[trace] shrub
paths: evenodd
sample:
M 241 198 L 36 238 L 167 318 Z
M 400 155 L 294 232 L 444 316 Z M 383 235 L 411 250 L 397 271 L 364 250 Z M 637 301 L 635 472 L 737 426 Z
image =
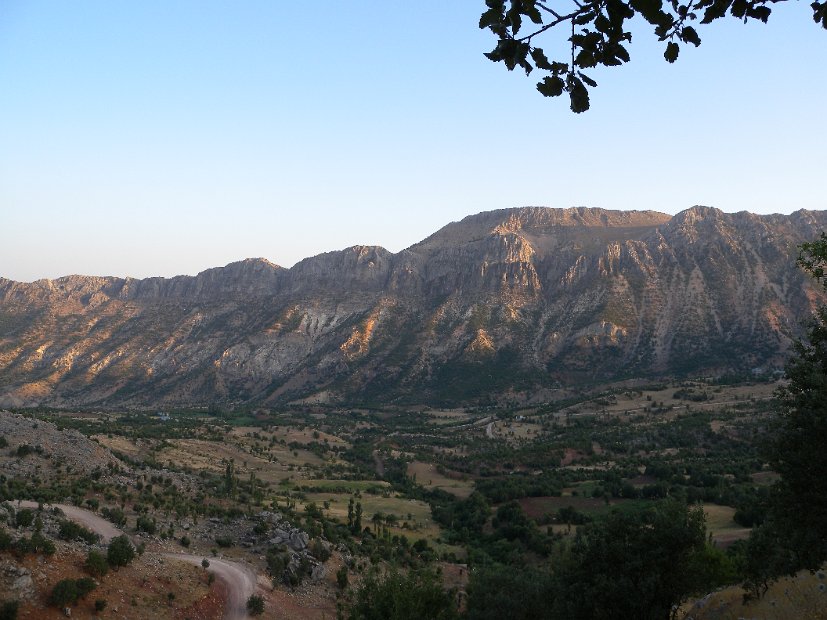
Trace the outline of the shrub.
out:
M 31 551 L 35 553 L 43 553 L 47 555 L 51 555 L 55 553 L 56 549 L 54 542 L 44 536 L 41 532 L 38 531 L 33 533 L 29 542 Z
M 99 536 L 93 532 L 78 524 L 68 520 L 61 520 L 59 527 L 59 538 L 69 541 L 73 541 L 79 539 L 84 541 L 89 544 L 93 544 L 98 541 Z
M 106 507 L 101 510 L 103 516 L 114 524 L 123 527 L 126 523 L 126 518 L 124 512 L 119 508 L 116 507 L 112 508 Z
M 0 551 L 4 551 L 10 549 L 12 546 L 12 539 L 10 535 L 2 528 L 0 528 Z
M 85 563 L 85 568 L 92 576 L 100 578 L 104 576 L 108 571 L 109 565 L 105 556 L 101 552 L 94 550 L 90 550 Z
M 107 601 L 104 599 L 97 599 L 94 604 L 95 612 L 97 613 L 101 612 L 105 609 L 107 605 Z
M 27 444 L 23 444 L 18 447 L 15 453 L 17 457 L 24 457 L 34 452 L 34 448 Z
M 56 584 L 53 589 L 50 596 L 50 602 L 57 607 L 64 607 L 77 601 L 79 597 L 77 582 L 73 579 L 63 579 Z
M 181 545 L 186 548 L 190 546 L 191 542 L 190 538 L 185 535 L 181 537 L 180 542 Z
M 151 535 L 156 533 L 156 523 L 155 519 L 145 516 L 139 516 L 136 523 L 136 531 L 143 531 Z
M 133 546 L 126 535 L 122 535 L 113 539 L 110 543 L 107 553 L 107 560 L 110 566 L 115 567 L 126 566 L 135 558 L 135 550 Z
M 315 558 L 321 562 L 326 562 L 330 558 L 331 552 L 327 546 L 319 539 L 314 539 L 310 546 L 310 552 Z
M 16 517 L 16 525 L 19 527 L 29 527 L 34 521 L 34 512 L 29 509 L 22 509 L 17 512 Z
M 348 567 L 344 565 L 337 571 L 336 576 L 337 584 L 339 588 L 344 590 L 348 585 Z
M 76 585 L 79 597 L 80 598 L 84 598 L 85 596 L 96 588 L 96 584 L 94 580 L 88 577 L 84 577 L 76 580 Z
M 257 595 L 253 595 L 249 597 L 246 606 L 249 614 L 254 616 L 261 615 L 264 611 L 264 601 L 262 597 Z
M 229 537 L 216 537 L 215 540 L 216 544 L 220 547 L 225 548 L 232 546 L 232 539 Z

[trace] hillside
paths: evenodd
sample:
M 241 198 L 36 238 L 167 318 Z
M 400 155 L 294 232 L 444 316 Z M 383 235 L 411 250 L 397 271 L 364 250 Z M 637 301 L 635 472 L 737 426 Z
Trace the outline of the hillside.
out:
M 358 246 L 309 258 L 286 270 L 263 259 L 249 259 L 187 277 L 142 279 L 78 276 L 24 283 L 0 279 L 0 405 L 112 405 L 155 406 L 245 402 L 271 404 L 304 398 L 337 402 L 457 403 L 582 383 L 651 376 L 767 371 L 781 367 L 790 343 L 822 297 L 794 264 L 797 244 L 814 238 L 827 227 L 826 212 L 799 211 L 790 215 L 727 214 L 708 207 L 693 207 L 674 216 L 653 212 L 526 208 L 481 213 L 448 225 L 421 242 L 394 255 L 381 247 Z

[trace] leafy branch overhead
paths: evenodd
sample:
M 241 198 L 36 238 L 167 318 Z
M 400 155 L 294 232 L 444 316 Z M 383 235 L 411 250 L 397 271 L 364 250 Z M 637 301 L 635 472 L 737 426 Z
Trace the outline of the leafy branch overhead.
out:
M 608 0 L 583 1 L 579 0 L 486 0 L 487 9 L 480 17 L 479 28 L 491 30 L 498 39 L 496 47 L 485 55 L 494 62 L 504 62 L 509 71 L 519 67 L 528 74 L 537 69 L 547 74 L 537 83 L 537 88 L 544 96 L 555 97 L 565 92 L 569 94 L 572 112 L 579 113 L 589 109 L 589 87 L 597 86 L 596 82 L 582 71 L 598 66 L 616 66 L 631 60 L 625 45 L 633 38 L 626 22 L 638 14 L 654 28 L 654 34 L 665 43 L 664 58 L 671 63 L 678 59 L 681 44 L 700 45 L 701 40 L 692 23 L 707 24 L 728 14 L 745 22 L 751 19 L 767 22 L 771 12 L 770 4 L 786 0 L 683 0 Z M 570 27 L 569 46 L 562 58 L 550 60 L 542 48 L 534 40 L 555 27 Z M 827 30 L 827 0 L 812 2 L 813 20 Z

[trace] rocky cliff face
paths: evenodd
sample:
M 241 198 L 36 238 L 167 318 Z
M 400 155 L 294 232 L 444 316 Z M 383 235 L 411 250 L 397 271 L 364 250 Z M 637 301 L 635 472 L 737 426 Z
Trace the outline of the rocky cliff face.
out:
M 308 258 L 287 270 L 260 259 L 249 259 L 191 277 L 128 279 L 73 276 L 25 284 L 0 279 L 0 405 L 205 404 L 217 401 L 274 403 L 306 398 L 346 401 L 460 402 L 497 394 L 579 382 L 671 374 L 738 372 L 781 367 L 790 342 L 824 296 L 794 265 L 797 244 L 814 238 L 827 227 L 827 213 L 800 211 L 791 215 L 726 214 L 711 208 L 695 207 L 672 217 L 656 212 L 614 212 L 595 209 L 523 208 L 482 213 L 451 224 L 397 255 L 380 248 L 359 246 Z

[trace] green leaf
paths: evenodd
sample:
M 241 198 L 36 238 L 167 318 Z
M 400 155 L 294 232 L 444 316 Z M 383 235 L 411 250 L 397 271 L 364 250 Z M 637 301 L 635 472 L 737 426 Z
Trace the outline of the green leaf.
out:
M 524 7 L 525 13 L 531 20 L 535 24 L 541 25 L 543 22 L 541 14 L 538 8 L 532 4 L 532 6 Z
M 771 13 L 771 9 L 765 6 L 749 7 L 746 13 L 747 17 L 759 20 L 766 24 Z
M 742 18 L 744 17 L 748 6 L 747 0 L 734 0 L 730 9 L 730 13 L 735 17 Z
M 530 53 L 533 60 L 535 64 L 539 69 L 551 71 L 553 68 L 551 64 L 545 55 L 542 48 L 533 48 Z
M 579 52 L 575 58 L 574 62 L 575 66 L 583 68 L 590 68 L 596 66 L 594 55 L 591 51 L 583 49 Z
M 695 29 L 691 26 L 687 26 L 682 29 L 681 33 L 681 37 L 683 41 L 687 43 L 691 43 L 697 47 L 700 45 L 701 41 Z
M 669 63 L 673 63 L 677 60 L 679 53 L 679 45 L 673 42 L 669 42 L 664 53 L 664 57 Z
M 703 24 L 707 24 L 717 19 L 725 16 L 727 11 L 732 4 L 732 0 L 716 0 L 704 11 L 704 17 L 701 22 Z
M 583 80 L 581 81 L 585 82 L 588 86 L 592 87 L 596 87 L 597 83 L 593 80 L 581 72 L 578 72 L 578 76 Z
M 554 76 L 547 76 L 542 81 L 537 83 L 537 90 L 546 97 L 555 97 L 561 95 L 565 86 L 564 82 L 560 77 Z
M 623 62 L 630 62 L 630 56 L 628 52 L 624 46 L 617 44 L 613 49 L 614 56 Z
M 579 78 L 572 74 L 567 77 L 567 87 L 570 97 L 570 109 L 577 114 L 582 113 L 590 108 L 588 91 Z
M 512 0 L 512 4 L 511 8 L 507 11 L 506 16 L 511 24 L 512 32 L 515 36 L 521 28 L 522 18 L 520 12 L 520 4 L 514 0 Z
M 657 16 L 662 12 L 662 0 L 631 0 L 630 7 L 641 14 L 650 24 L 657 24 Z
M 595 18 L 595 14 L 591 11 L 587 11 L 587 12 L 574 17 L 573 22 L 576 25 L 584 25 L 588 24 Z
M 479 23 L 479 28 L 484 29 L 489 27 L 502 21 L 502 13 L 494 9 L 490 9 L 481 15 Z
M 813 18 L 816 23 L 821 24 L 823 28 L 827 29 L 827 2 L 814 2 L 810 5 L 813 10 Z

